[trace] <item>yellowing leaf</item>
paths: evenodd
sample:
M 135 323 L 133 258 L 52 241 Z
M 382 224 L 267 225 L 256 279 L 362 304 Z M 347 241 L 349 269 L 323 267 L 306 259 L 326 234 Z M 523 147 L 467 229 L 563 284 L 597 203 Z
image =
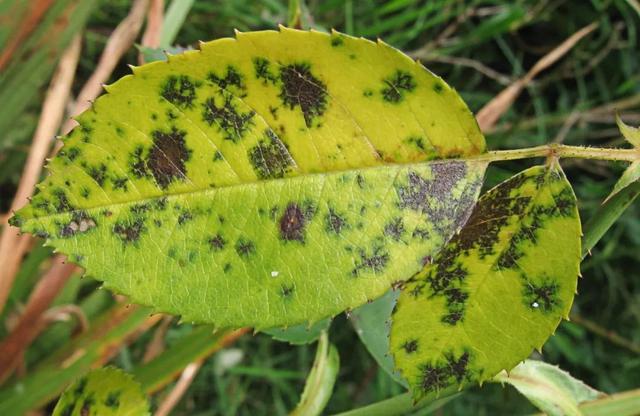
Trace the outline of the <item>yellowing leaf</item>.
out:
M 416 399 L 455 386 L 485 380 L 494 376 L 503 369 L 510 369 L 529 355 L 533 348 L 540 348 L 562 319 L 568 315 L 576 288 L 580 259 L 580 226 L 575 197 L 570 185 L 559 168 L 533 167 L 504 182 L 481 197 L 465 227 L 445 247 L 430 265 L 407 282 L 393 315 L 390 346 L 397 366 L 409 383 Z
M 484 140 L 470 112 L 455 91 L 423 67 L 387 45 L 341 35 L 283 29 L 279 32 L 271 31 L 238 34 L 236 39 L 222 39 L 201 45 L 201 51 L 192 51 L 138 68 L 111 86 L 79 120 L 79 125 L 66 140 L 61 153 L 49 164 L 50 173 L 29 205 L 17 213 L 11 223 L 40 236 L 114 290 L 158 310 L 182 315 L 185 320 L 262 328 L 291 325 L 328 317 L 382 295 L 393 282 L 406 279 L 420 269 L 424 258 L 434 255 L 465 221 L 477 197 L 486 164 L 466 158 L 484 151 Z
M 149 415 L 148 404 L 139 384 L 128 374 L 114 367 L 107 367 L 92 371 L 68 387 L 59 400 L 53 412 L 53 416 L 86 416 L 90 415 L 111 416 L 136 416 Z

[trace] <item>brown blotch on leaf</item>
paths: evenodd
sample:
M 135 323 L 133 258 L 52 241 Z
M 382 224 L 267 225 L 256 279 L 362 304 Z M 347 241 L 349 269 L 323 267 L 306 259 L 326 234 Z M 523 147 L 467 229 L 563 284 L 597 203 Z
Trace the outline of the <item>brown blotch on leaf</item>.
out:
M 529 281 L 524 285 L 523 294 L 524 302 L 527 307 L 534 310 L 539 310 L 546 313 L 550 312 L 561 306 L 561 302 L 558 295 L 559 289 L 559 285 L 547 278 L 543 284 L 537 284 Z
M 360 248 L 359 253 L 360 258 L 353 270 L 351 274 L 354 276 L 359 276 L 364 271 L 369 271 L 377 274 L 382 272 L 385 268 L 390 258 L 389 253 L 381 247 L 376 247 L 370 255 Z
M 405 229 L 403 221 L 401 217 L 396 217 L 386 224 L 384 228 L 384 235 L 388 236 L 394 240 L 399 241 L 404 233 Z
M 329 232 L 338 235 L 345 229 L 349 228 L 347 221 L 344 216 L 339 214 L 334 209 L 330 208 L 329 211 L 325 217 L 325 229 Z
M 288 204 L 279 221 L 279 225 L 280 235 L 283 240 L 304 242 L 304 231 L 307 219 L 306 219 L 305 214 L 298 204 L 292 202 Z
M 237 240 L 235 247 L 237 254 L 241 257 L 246 258 L 255 253 L 255 244 L 251 241 L 243 237 L 242 237 Z
M 418 341 L 414 339 L 412 340 L 406 341 L 402 346 L 402 347 L 408 355 L 409 354 L 416 352 L 418 348 Z
M 280 70 L 280 79 L 282 83 L 281 91 L 279 96 L 285 105 L 292 109 L 299 107 L 302 111 L 306 126 L 311 127 L 315 118 L 320 116 L 326 111 L 328 96 L 325 84 L 311 73 L 311 68 L 309 63 L 296 63 L 284 66 Z
M 186 132 L 173 128 L 169 131 L 165 131 L 157 130 L 152 132 L 154 143 L 148 154 L 146 165 L 152 174 L 156 182 L 161 188 L 166 189 L 170 183 L 176 179 L 186 179 L 186 173 L 185 162 L 189 160 L 191 152 L 186 146 L 185 136 Z

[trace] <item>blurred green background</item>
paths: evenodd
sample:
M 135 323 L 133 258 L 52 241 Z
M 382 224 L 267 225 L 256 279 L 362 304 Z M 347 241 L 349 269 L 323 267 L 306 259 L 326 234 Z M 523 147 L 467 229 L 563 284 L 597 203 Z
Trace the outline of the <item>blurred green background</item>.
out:
M 637 0 L 436 1 L 358 1 L 319 0 L 304 2 L 302 20 L 303 28 L 332 29 L 372 39 L 379 38 L 417 58 L 457 89 L 474 113 L 534 65 L 544 55 L 582 27 L 595 22 L 599 27 L 529 85 L 486 138 L 491 149 L 527 147 L 554 141 L 597 146 L 622 146 L 623 142 L 613 120 L 617 109 L 629 124 L 640 125 L 640 59 L 638 37 L 640 10 Z M 564 322 L 544 347 L 542 358 L 561 367 L 593 387 L 609 393 L 640 387 L 640 252 L 640 206 L 636 203 L 625 213 L 582 264 L 582 277 L 573 310 L 574 322 Z M 174 414 L 221 415 L 285 414 L 297 404 L 316 346 L 291 346 L 260 334 L 245 336 L 229 348 L 208 359 Z M 404 391 L 375 362 L 358 339 L 347 317 L 341 315 L 332 323 L 330 337 L 339 349 L 341 365 L 339 377 L 326 413 L 342 411 L 391 397 Z M 286 1 L 191 1 L 192 5 L 176 36 L 175 47 L 197 47 L 197 42 L 233 35 L 234 28 L 242 31 L 272 29 L 287 22 L 288 6 Z M 41 88 L 3 135 L 0 145 L 0 212 L 7 212 L 17 185 L 36 124 L 45 88 Z M 582 219 L 587 221 L 609 192 L 625 166 L 590 160 L 565 160 L 562 164 L 578 195 Z M 99 1 L 89 15 L 74 92 L 80 88 L 93 71 L 111 31 L 128 13 L 131 1 Z M 536 410 L 514 390 L 493 385 L 468 390 L 440 410 L 440 414 L 529 414 Z M 130 370 L 143 354 L 151 332 L 120 352 L 113 363 Z M 490 168 L 487 188 L 525 167 L 531 161 L 502 163 Z M 132 48 L 118 64 L 111 81 L 131 72 L 125 64 L 137 64 L 138 50 Z M 70 300 L 78 304 L 92 294 L 97 284 L 87 279 L 79 283 Z M 167 333 L 168 346 L 177 341 L 193 328 L 173 322 Z M 21 279 L 34 281 L 38 263 L 21 271 Z M 629 341 L 626 348 L 611 342 L 610 331 Z M 32 347 L 31 356 L 46 353 L 48 346 L 40 344 Z M 40 249 L 42 259 L 50 253 L 45 249 Z

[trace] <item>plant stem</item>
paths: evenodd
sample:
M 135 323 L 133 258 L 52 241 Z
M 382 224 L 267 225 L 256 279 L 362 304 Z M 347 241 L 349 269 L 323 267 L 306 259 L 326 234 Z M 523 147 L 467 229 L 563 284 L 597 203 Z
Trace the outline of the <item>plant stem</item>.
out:
M 595 148 L 591 147 L 574 146 L 559 144 L 549 144 L 530 148 L 508 150 L 503 150 L 491 151 L 471 158 L 474 160 L 482 160 L 490 162 L 522 159 L 539 157 L 564 158 L 574 158 L 608 160 L 614 160 L 632 162 L 640 159 L 640 149 Z

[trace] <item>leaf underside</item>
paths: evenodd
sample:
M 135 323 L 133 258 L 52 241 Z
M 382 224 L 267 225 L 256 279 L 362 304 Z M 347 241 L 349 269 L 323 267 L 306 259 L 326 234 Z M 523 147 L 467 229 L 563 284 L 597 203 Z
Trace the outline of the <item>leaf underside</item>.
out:
M 408 381 L 417 400 L 453 386 L 483 381 L 527 358 L 533 348 L 539 349 L 569 312 L 576 289 L 580 258 L 580 225 L 575 196 L 570 185 L 559 168 L 533 167 L 501 184 L 481 197 L 466 225 L 440 252 L 432 264 L 407 281 L 392 317 L 391 349 L 396 365 Z
M 91 415 L 136 416 L 149 415 L 148 402 L 141 389 L 140 384 L 135 381 L 132 376 L 114 367 L 107 367 L 92 371 L 68 387 L 59 400 L 53 412 L 53 416 L 84 416 Z
M 48 166 L 51 174 L 40 186 L 31 203 L 11 220 L 23 230 L 42 237 L 108 287 L 156 310 L 182 315 L 185 320 L 228 326 L 254 326 L 260 329 L 323 319 L 382 295 L 393 282 L 403 280 L 420 270 L 424 258 L 434 255 L 465 221 L 477 197 L 486 164 L 467 159 L 484 151 L 484 140 L 473 117 L 458 95 L 437 77 L 390 46 L 342 35 L 284 29 L 242 34 L 200 45 L 201 49 L 138 68 L 114 84 L 78 119 L 80 126 L 69 135 L 61 152 Z

